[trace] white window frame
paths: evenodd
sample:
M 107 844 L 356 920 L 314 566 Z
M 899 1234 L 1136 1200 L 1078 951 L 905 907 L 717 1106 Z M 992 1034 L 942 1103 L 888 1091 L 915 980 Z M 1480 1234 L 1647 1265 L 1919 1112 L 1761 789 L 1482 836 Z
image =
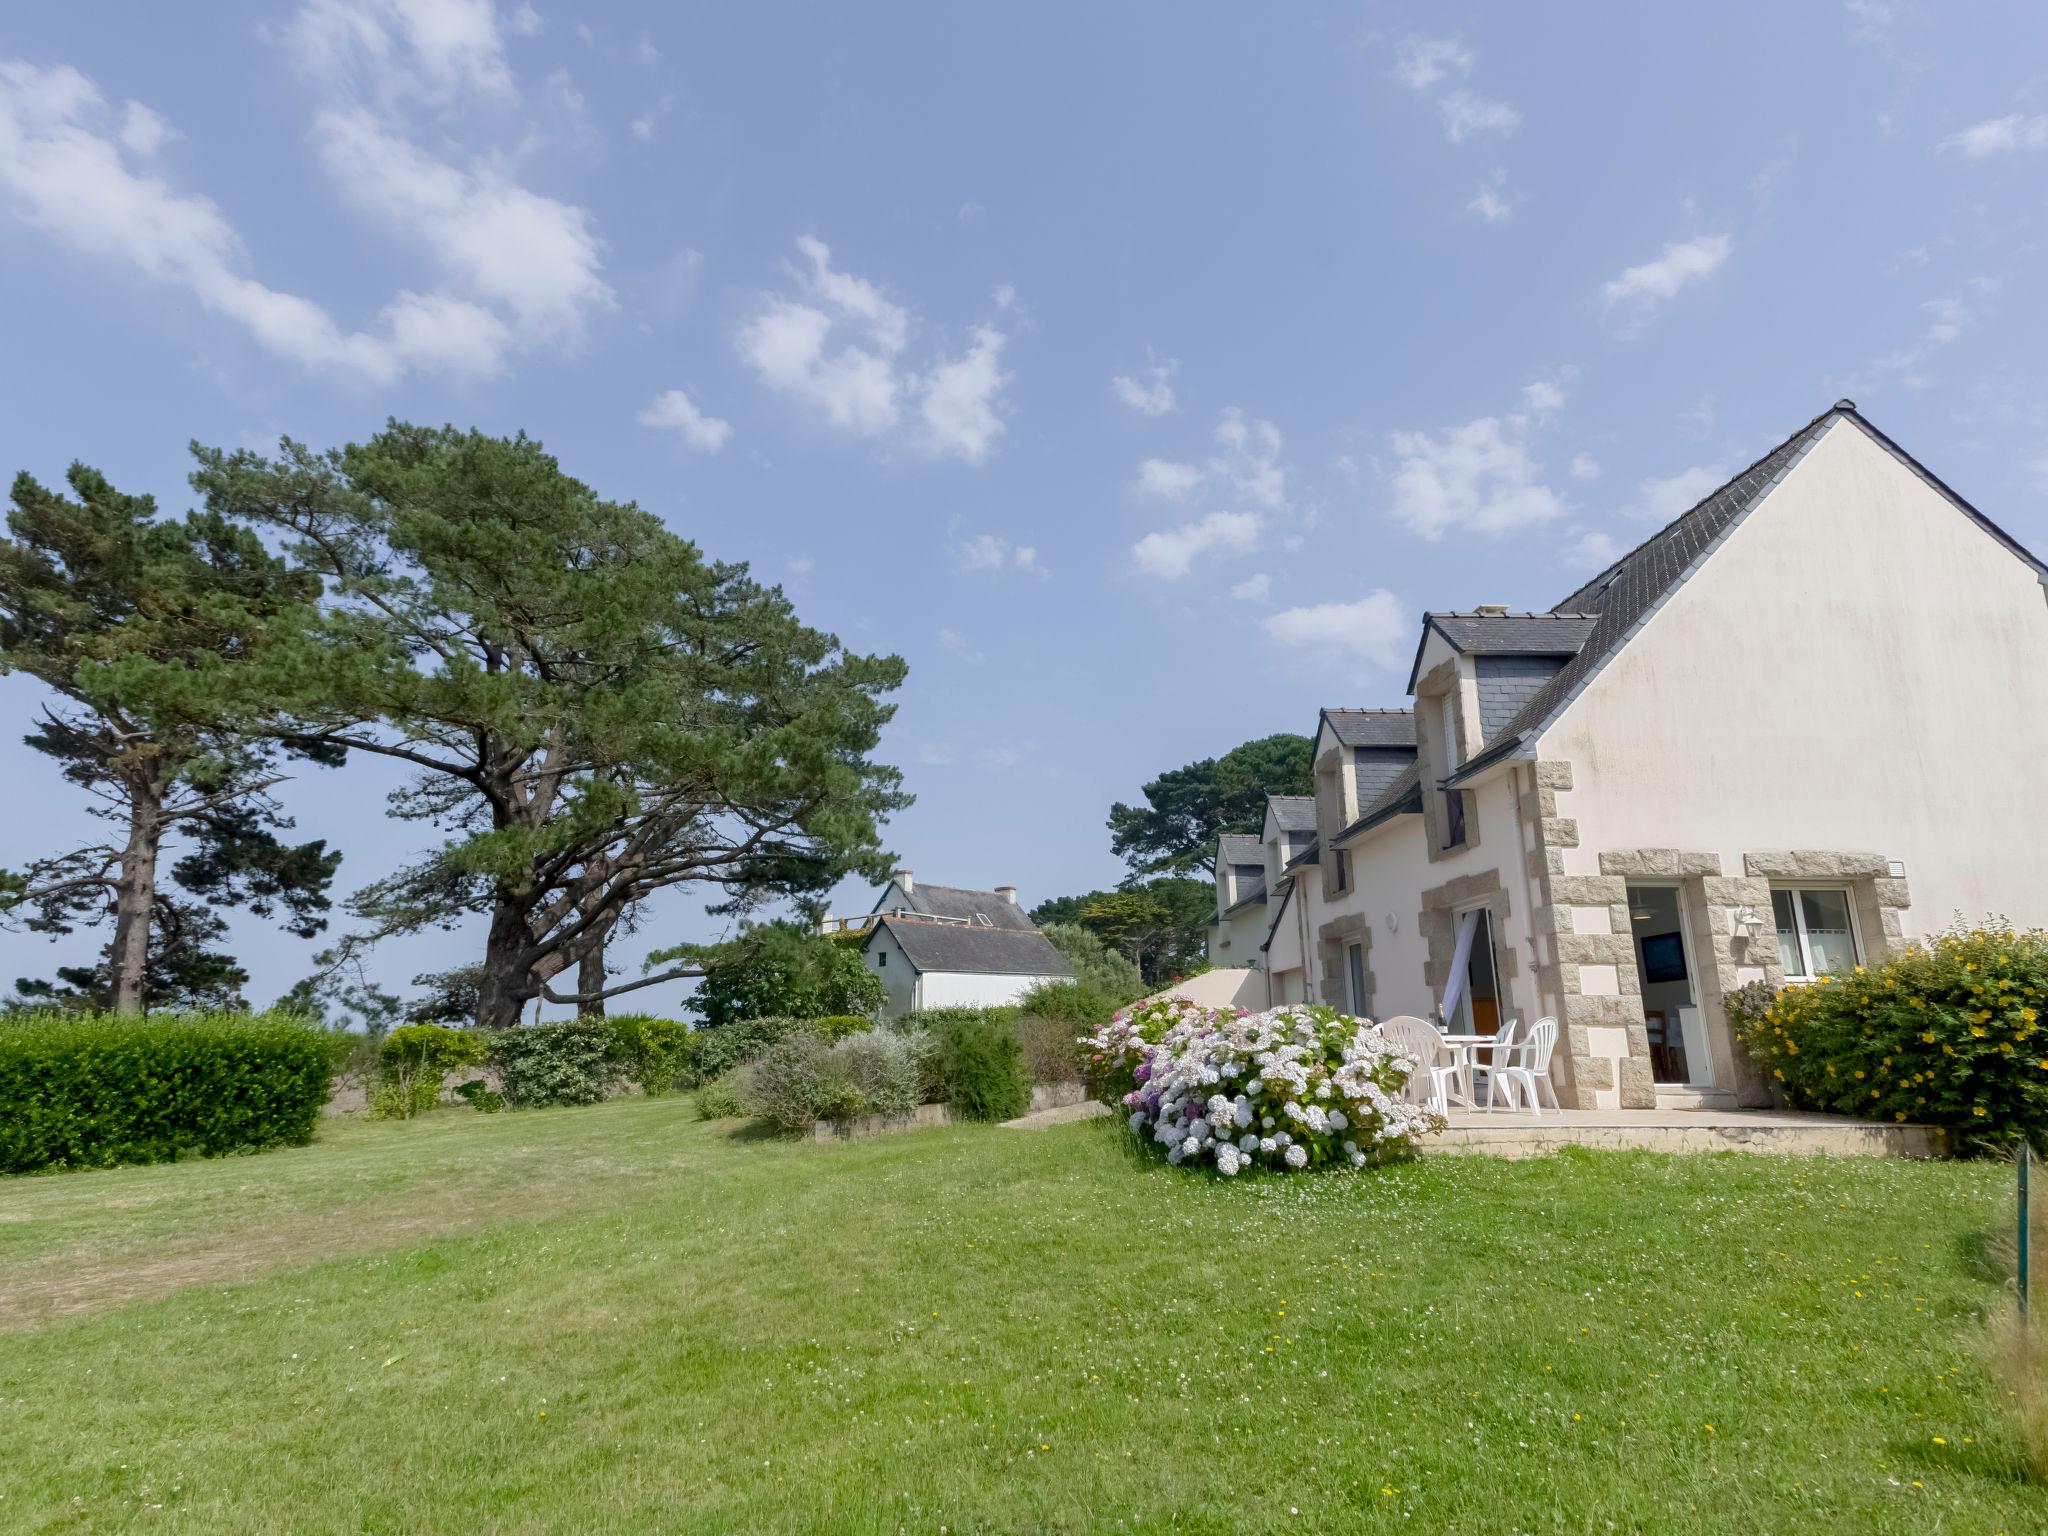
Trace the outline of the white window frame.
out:
M 1785 978 L 1788 984 L 1807 984 L 1819 980 L 1821 974 L 1814 970 L 1803 905 L 1799 898 L 1803 891 L 1824 891 L 1838 893 L 1844 896 L 1855 966 L 1864 964 L 1867 951 L 1860 927 L 1854 886 L 1823 881 L 1797 883 L 1772 883 L 1770 887 L 1773 897 L 1772 927 L 1774 943 L 1776 939 L 1775 897 L 1780 891 L 1790 895 L 1796 936 L 1803 970 L 1796 974 L 1787 971 Z

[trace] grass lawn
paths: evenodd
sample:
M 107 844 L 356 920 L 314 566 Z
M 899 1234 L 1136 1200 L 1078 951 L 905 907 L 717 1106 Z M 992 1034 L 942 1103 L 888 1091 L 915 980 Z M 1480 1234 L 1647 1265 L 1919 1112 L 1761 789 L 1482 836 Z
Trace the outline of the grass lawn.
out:
M 1519 1163 L 1448 1157 L 1377 1173 L 1227 1183 L 1134 1161 L 1105 1121 L 1032 1133 L 960 1126 L 847 1145 L 788 1145 L 697 1122 L 679 1101 L 628 1101 L 594 1108 L 331 1126 L 316 1146 L 243 1159 L 0 1181 L 0 1529 L 11 1531 L 379 1532 L 1618 1531 L 2038 1532 L 2048 1528 L 2048 1491 L 2026 1483 L 1975 1337 L 1997 1291 L 1978 1254 L 2006 1198 L 2008 1172 L 1990 1165 L 1590 1154 Z

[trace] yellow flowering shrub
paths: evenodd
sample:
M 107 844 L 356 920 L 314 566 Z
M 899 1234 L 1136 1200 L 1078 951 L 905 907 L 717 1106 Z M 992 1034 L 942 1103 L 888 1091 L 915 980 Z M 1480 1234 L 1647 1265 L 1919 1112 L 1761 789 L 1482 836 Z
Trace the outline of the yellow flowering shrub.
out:
M 1796 1107 L 1891 1121 L 1940 1125 L 1975 1143 L 2008 1144 L 2028 1136 L 2042 1142 L 2048 1123 L 2048 933 L 1986 927 L 1946 932 L 1878 966 L 1786 987 L 1767 1000 L 1751 994 L 1730 1005 L 1729 1022 L 1754 1063 Z

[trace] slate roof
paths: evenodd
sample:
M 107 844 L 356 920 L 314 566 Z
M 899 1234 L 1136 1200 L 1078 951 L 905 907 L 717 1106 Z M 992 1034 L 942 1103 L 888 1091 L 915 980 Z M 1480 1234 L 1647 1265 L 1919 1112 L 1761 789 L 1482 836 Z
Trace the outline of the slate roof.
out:
M 1579 651 L 1597 624 L 1598 614 L 1559 610 L 1547 613 L 1426 612 L 1407 688 L 1413 692 L 1431 629 L 1440 632 L 1456 651 L 1477 656 L 1525 655 L 1570 657 Z
M 1223 915 L 1228 916 L 1254 904 L 1264 904 L 1268 899 L 1268 893 L 1262 877 L 1250 883 L 1235 902 L 1225 910 Z
M 1310 796 L 1281 796 L 1269 795 L 1267 804 L 1276 825 L 1283 832 L 1314 832 L 1316 824 L 1315 800 Z
M 905 904 L 911 911 L 935 916 L 963 918 L 973 922 L 979 915 L 988 918 L 988 926 L 1015 931 L 1035 931 L 1029 917 L 1019 905 L 994 892 L 915 882 Z
M 1071 974 L 1069 965 L 1046 937 L 1035 929 L 987 928 L 976 925 L 920 921 L 915 918 L 884 917 L 875 924 L 876 931 L 886 929 L 918 971 L 1063 976 Z
M 1219 861 L 1232 864 L 1257 864 L 1263 867 L 1265 855 L 1263 843 L 1257 836 L 1246 834 L 1221 834 L 1219 838 Z
M 1321 721 L 1328 723 L 1339 742 L 1346 747 L 1413 747 L 1415 743 L 1414 715 L 1411 709 L 1368 709 L 1326 708 L 1321 711 Z
M 1420 812 L 1422 808 L 1419 761 L 1411 764 L 1389 783 L 1371 803 L 1362 807 L 1358 818 L 1338 834 L 1339 840 L 1377 824 L 1395 815 Z

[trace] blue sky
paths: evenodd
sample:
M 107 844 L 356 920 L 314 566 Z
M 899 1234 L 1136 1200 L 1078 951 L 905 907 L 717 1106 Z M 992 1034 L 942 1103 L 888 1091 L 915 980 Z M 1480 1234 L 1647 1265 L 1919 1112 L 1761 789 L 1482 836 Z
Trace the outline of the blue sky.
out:
M 1318 705 L 1398 704 L 1421 610 L 1493 602 L 1539 608 L 1842 395 L 2028 544 L 2048 549 L 2048 330 L 2038 295 L 2048 162 L 2048 9 L 1881 1 L 1705 7 L 1329 5 L 579 7 L 458 0 L 319 0 L 193 7 L 81 4 L 11 9 L 0 46 L 0 467 L 55 479 L 76 456 L 182 510 L 185 443 L 345 442 L 395 416 L 535 434 L 604 495 L 639 500 L 717 557 L 747 559 L 853 647 L 903 653 L 912 671 L 884 749 L 919 797 L 889 841 L 928 880 L 1021 886 L 1025 901 L 1114 881 L 1103 817 L 1155 772 L 1277 729 L 1310 730 Z M 425 834 L 381 817 L 391 775 L 372 764 L 286 786 L 303 830 L 346 846 L 345 888 L 388 872 Z M 0 678 L 1 866 L 47 852 L 85 824 L 76 797 L 19 741 L 38 689 Z M 239 923 L 259 1002 L 304 974 L 312 946 Z M 434 935 L 391 949 L 389 979 L 469 959 L 467 939 Z M 0 985 L 79 950 L 0 934 Z M 639 944 L 715 933 L 688 903 L 666 904 Z

